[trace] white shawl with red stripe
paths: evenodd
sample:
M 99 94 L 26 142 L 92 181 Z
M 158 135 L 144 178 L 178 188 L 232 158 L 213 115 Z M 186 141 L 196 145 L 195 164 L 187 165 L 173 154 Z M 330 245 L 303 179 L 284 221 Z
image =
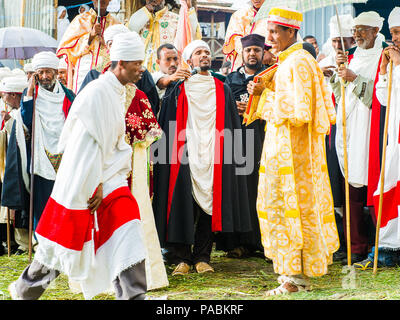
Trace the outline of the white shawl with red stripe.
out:
M 127 177 L 131 169 L 131 148 L 125 141 L 125 88 L 112 72 L 107 72 L 98 79 L 92 82 L 78 95 L 73 104 L 61 135 L 58 150 L 64 154 L 57 175 L 52 193 L 36 229 L 39 245 L 34 258 L 47 267 L 64 273 L 72 280 L 80 282 L 84 296 L 88 299 L 107 290 L 120 272 L 144 260 L 145 254 L 138 206 L 127 186 Z M 91 198 L 100 183 L 103 183 L 103 201 L 96 214 L 92 215 L 88 209 L 87 201 Z
M 379 247 L 391 249 L 400 249 L 400 221 L 399 217 L 400 213 L 400 126 L 400 66 L 396 66 L 393 71 L 393 78 L 391 100 L 391 104 L 389 113 L 388 132 L 388 140 L 386 152 L 384 188 L 381 227 L 379 237 Z M 388 95 L 388 79 L 387 75 L 380 75 L 376 88 L 377 98 L 382 105 L 387 105 Z M 380 193 L 380 182 L 377 189 L 374 194 L 374 203 L 376 214 L 378 214 L 378 210 Z

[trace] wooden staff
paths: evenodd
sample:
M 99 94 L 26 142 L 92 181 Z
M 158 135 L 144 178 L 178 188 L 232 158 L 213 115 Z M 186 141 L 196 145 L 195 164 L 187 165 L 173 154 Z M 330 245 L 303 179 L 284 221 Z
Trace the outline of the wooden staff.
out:
M 11 234 L 10 225 L 11 219 L 10 214 L 10 210 L 11 209 L 7 208 L 7 241 L 8 257 L 12 256 L 11 255 Z M 7 154 L 8 144 L 8 135 L 6 130 L 5 150 L 5 154 Z
M 347 256 L 348 266 L 351 266 L 351 245 L 350 222 L 350 215 L 349 194 L 348 171 L 348 165 L 347 142 L 346 114 L 345 97 L 345 83 L 343 79 L 341 81 L 342 112 L 342 116 L 343 138 L 344 162 L 345 187 L 345 197 L 346 219 L 346 228 L 347 250 Z M 342 47 L 342 51 L 345 52 L 345 47 L 343 38 L 341 29 L 342 31 L 337 5 L 335 5 L 336 15 L 339 31 L 341 42 Z
M 348 266 L 351 266 L 351 245 L 350 222 L 350 215 L 349 194 L 348 171 L 348 165 L 347 142 L 346 113 L 345 100 L 345 87 L 343 83 L 341 84 L 342 106 L 342 116 L 343 138 L 344 162 L 345 189 L 345 197 L 346 219 L 346 227 L 347 249 L 347 256 Z
M 381 168 L 380 181 L 380 195 L 379 200 L 378 213 L 376 227 L 375 248 L 374 255 L 373 274 L 375 275 L 377 271 L 378 254 L 379 238 L 379 234 L 381 222 L 382 213 L 383 197 L 384 190 L 385 172 L 386 152 L 388 131 L 389 114 L 391 101 L 392 81 L 393 61 L 391 60 L 389 64 L 389 71 L 388 94 L 387 105 L 386 109 L 384 131 L 383 145 L 382 156 Z
M 30 192 L 30 196 L 29 219 L 29 247 L 28 252 L 29 258 L 29 262 L 31 262 L 32 256 L 32 248 L 33 226 L 33 217 L 34 195 L 34 153 L 35 142 L 34 144 L 35 136 L 35 110 L 36 88 L 36 84 L 34 87 L 33 95 L 33 99 L 32 122 L 31 145 L 31 171 Z

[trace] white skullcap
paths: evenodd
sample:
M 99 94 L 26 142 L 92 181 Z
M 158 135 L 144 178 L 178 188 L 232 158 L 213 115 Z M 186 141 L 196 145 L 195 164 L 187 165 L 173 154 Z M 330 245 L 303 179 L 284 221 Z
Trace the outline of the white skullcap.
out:
M 34 71 L 32 63 L 28 63 L 24 65 L 24 70 L 27 74 L 29 72 L 34 72 Z
M 353 22 L 353 26 L 360 25 L 364 25 L 374 27 L 378 27 L 380 32 L 383 26 L 384 18 L 380 17 L 378 13 L 374 11 L 369 11 L 367 12 L 363 12 L 355 18 Z
M 345 14 L 347 15 L 340 15 L 339 18 L 341 30 L 339 30 L 339 26 L 337 21 L 337 17 L 336 15 L 332 16 L 332 17 L 329 24 L 330 30 L 330 38 L 336 38 L 341 36 L 344 37 L 353 37 L 353 35 L 350 29 L 354 26 L 353 21 L 353 17 L 349 14 Z
M 116 24 L 107 28 L 104 32 L 104 39 L 106 44 L 108 43 L 106 42 L 113 40 L 114 36 L 120 33 L 126 33 L 131 31 L 127 28 L 127 27 L 122 24 Z
M 183 51 L 182 56 L 185 61 L 189 60 L 191 57 L 193 53 L 197 48 L 204 47 L 211 51 L 210 47 L 209 46 L 205 41 L 201 40 L 194 40 L 187 45 Z
M 135 31 L 131 31 L 126 33 L 120 33 L 114 36 L 112 45 L 110 49 L 110 61 L 135 61 L 144 60 L 145 56 L 145 47 L 139 35 Z
M 61 57 L 59 60 L 58 69 L 67 69 L 68 67 L 68 66 L 66 62 L 64 57 Z
M 390 29 L 394 27 L 399 27 L 400 25 L 400 7 L 395 7 L 391 12 L 388 19 L 389 29 Z
M 42 51 L 34 56 L 32 60 L 32 64 L 35 71 L 42 68 L 49 68 L 57 70 L 58 69 L 59 59 L 53 52 L 49 51 Z
M 21 69 L 17 68 L 16 68 L 11 71 L 12 73 L 13 74 L 17 76 L 26 76 L 25 72 Z
M 3 78 L 0 82 L 0 92 L 4 92 L 21 93 L 25 90 L 24 89 L 28 87 L 28 82 L 26 77 L 25 76 L 17 75 L 13 75 L 15 76 L 10 76 Z

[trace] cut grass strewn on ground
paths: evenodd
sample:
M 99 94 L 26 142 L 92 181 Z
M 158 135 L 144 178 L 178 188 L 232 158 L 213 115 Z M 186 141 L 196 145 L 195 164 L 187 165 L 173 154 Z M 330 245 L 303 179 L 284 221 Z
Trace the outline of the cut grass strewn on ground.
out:
M 265 291 L 277 287 L 277 275 L 273 271 L 272 263 L 268 262 L 261 258 L 254 257 L 241 259 L 232 259 L 225 257 L 225 252 L 213 251 L 211 263 L 216 273 L 198 274 L 192 270 L 190 275 L 171 277 L 173 266 L 167 266 L 167 271 L 170 283 L 169 287 L 149 292 L 151 296 L 159 296 L 168 295 L 170 300 L 260 300 L 265 299 L 264 295 Z M 339 263 L 335 263 L 329 267 L 329 273 L 323 277 L 311 278 L 313 291 L 272 297 L 266 299 L 286 300 L 395 300 L 400 299 L 400 279 L 399 274 L 400 268 L 380 268 L 374 277 L 372 270 L 349 272 Z M 0 299 L 9 300 L 10 298 L 7 288 L 10 283 L 18 278 L 21 273 L 28 264 L 28 255 L 6 257 L 4 254 L 0 259 Z M 83 294 L 73 294 L 69 288 L 67 276 L 61 275 L 50 285 L 41 298 L 43 300 L 83 300 Z M 110 294 L 102 294 L 95 297 L 95 300 L 113 300 L 114 296 Z

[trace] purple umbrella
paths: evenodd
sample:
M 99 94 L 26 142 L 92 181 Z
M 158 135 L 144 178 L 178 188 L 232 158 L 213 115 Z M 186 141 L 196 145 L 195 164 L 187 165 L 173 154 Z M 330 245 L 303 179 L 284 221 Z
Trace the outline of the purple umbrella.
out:
M 58 45 L 56 40 L 42 31 L 35 29 L 23 27 L 7 27 L 5 28 L 0 28 L 0 59 L 11 59 L 24 60 L 32 58 L 37 53 L 43 51 L 53 51 L 55 53 Z

